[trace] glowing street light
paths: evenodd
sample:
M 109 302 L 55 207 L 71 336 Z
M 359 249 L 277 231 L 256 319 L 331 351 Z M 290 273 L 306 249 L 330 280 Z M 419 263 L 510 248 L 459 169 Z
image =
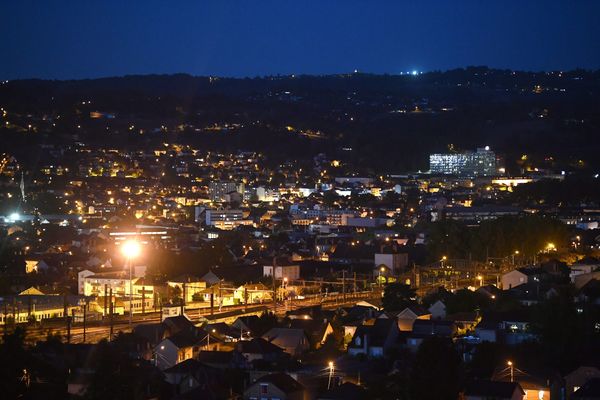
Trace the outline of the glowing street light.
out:
M 215 333 L 216 331 L 217 330 L 213 329 L 207 334 L 207 350 L 210 350 L 210 337 L 211 333 Z
M 129 305 L 130 309 L 129 316 L 129 323 L 130 327 L 132 326 L 133 304 L 133 296 L 132 273 L 132 260 L 138 256 L 141 252 L 141 248 L 139 243 L 135 240 L 128 240 L 122 244 L 121 250 L 122 254 L 126 257 L 126 268 L 129 264 L 129 288 L 130 292 L 129 299 Z
M 122 246 L 121 251 L 124 256 L 129 259 L 132 259 L 138 256 L 141 252 L 141 248 L 138 242 L 134 240 L 129 240 L 122 244 Z
M 333 361 L 329 361 L 328 365 L 329 367 L 329 372 L 328 385 L 327 389 L 329 390 L 331 385 L 331 382 L 333 377 L 334 369 L 334 365 Z
M 507 364 L 510 369 L 510 382 L 514 382 L 514 367 L 513 362 L 509 360 L 507 363 Z
M 476 278 L 480 283 L 480 287 L 484 286 L 483 285 L 484 277 L 482 275 L 478 275 Z

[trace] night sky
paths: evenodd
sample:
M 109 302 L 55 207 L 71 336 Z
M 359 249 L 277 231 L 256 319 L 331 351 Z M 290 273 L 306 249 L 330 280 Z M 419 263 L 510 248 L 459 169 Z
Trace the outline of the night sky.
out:
M 564 70 L 579 67 L 590 69 L 600 69 L 600 0 L 529 1 L 525 0 L 366 1 L 283 1 L 250 0 L 244 1 L 129 1 L 53 1 L 1 0 L 0 5 L 0 79 L 35 78 L 69 79 L 136 74 L 185 72 L 196 75 L 255 76 L 274 74 L 325 74 L 354 71 L 394 74 L 415 69 L 425 71 L 476 65 L 525 70 Z

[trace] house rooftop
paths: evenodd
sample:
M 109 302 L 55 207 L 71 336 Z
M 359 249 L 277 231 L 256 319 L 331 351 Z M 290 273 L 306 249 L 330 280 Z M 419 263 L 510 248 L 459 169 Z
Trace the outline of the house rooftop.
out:
M 265 375 L 256 381 L 256 383 L 271 383 L 285 393 L 288 394 L 304 390 L 304 388 L 301 384 L 290 376 L 286 374 L 282 373 L 275 373 L 273 374 Z
M 523 395 L 526 394 L 517 382 L 506 382 L 483 380 L 479 380 L 468 383 L 464 391 L 465 396 L 476 396 L 488 398 L 511 399 L 516 389 Z
M 249 341 L 241 341 L 237 342 L 237 348 L 241 353 L 258 354 L 281 353 L 283 352 L 283 349 L 262 338 L 255 338 Z

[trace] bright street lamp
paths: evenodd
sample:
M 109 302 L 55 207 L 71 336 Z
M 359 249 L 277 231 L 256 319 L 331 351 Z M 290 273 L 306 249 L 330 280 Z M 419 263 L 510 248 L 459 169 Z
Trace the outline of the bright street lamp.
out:
M 212 329 L 207 335 L 207 350 L 210 350 L 210 336 L 211 332 L 214 333 L 217 331 L 214 329 Z
M 139 243 L 135 240 L 128 240 L 122 244 L 121 251 L 123 255 L 129 259 L 131 259 L 137 257 L 141 252 L 141 248 Z
M 520 250 L 515 250 L 512 255 L 512 264 L 515 265 L 515 257 L 517 254 L 518 256 L 520 252 L 518 251 Z
M 331 385 L 331 382 L 333 377 L 334 369 L 334 365 L 333 361 L 329 361 L 328 365 L 329 367 L 329 374 L 328 385 L 327 389 L 329 390 Z

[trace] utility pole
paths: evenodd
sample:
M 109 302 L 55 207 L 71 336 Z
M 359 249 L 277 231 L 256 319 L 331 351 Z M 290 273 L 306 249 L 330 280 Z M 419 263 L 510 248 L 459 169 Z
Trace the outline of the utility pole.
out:
M 86 297 L 83 312 L 83 343 L 87 342 L 86 341 L 86 324 L 87 314 L 88 304 L 88 300 Z
M 113 299 L 112 286 L 109 290 L 109 321 L 110 327 L 109 340 L 112 341 L 113 337 L 113 316 L 114 306 Z
M 210 299 L 210 315 L 213 316 L 214 312 L 214 284 L 211 288 Z
M 69 342 L 70 336 L 70 324 L 68 312 L 68 305 L 67 294 L 63 295 L 63 315 L 65 319 L 65 323 L 67 331 L 67 342 Z M 14 304 L 13 306 L 13 316 L 14 314 Z
M 145 293 L 145 282 L 142 287 L 142 315 L 145 315 L 145 298 L 146 300 Z
M 353 289 L 354 297 L 356 297 L 357 287 L 356 272 L 354 272 L 353 275 Z
M 345 279 L 345 275 L 346 271 L 344 269 L 342 272 L 342 298 L 344 303 L 346 300 L 346 292 Z
M 273 299 L 273 313 L 276 313 L 276 294 L 277 296 L 276 285 L 275 275 L 276 265 L 276 257 L 273 257 L 272 275 L 272 279 Z
M 133 295 L 132 274 L 132 262 L 130 257 L 128 257 L 129 269 L 129 288 L 130 292 L 129 299 L 129 308 L 130 306 L 129 315 L 129 325 L 131 329 L 132 327 L 133 307 Z
M 71 335 L 71 325 L 72 321 L 71 316 L 68 315 L 68 312 L 67 315 L 67 343 L 70 343 Z
M 102 315 L 106 316 L 107 314 L 107 296 L 108 286 L 106 283 L 104 286 L 104 314 Z
M 183 282 L 182 287 L 182 299 L 180 305 L 180 314 L 183 315 L 184 315 L 184 310 L 186 291 L 186 284 L 187 283 Z
M 219 282 L 219 289 L 218 287 L 219 293 L 218 291 L 219 299 L 219 312 L 221 312 L 223 304 L 222 293 L 222 279 L 220 279 Z

